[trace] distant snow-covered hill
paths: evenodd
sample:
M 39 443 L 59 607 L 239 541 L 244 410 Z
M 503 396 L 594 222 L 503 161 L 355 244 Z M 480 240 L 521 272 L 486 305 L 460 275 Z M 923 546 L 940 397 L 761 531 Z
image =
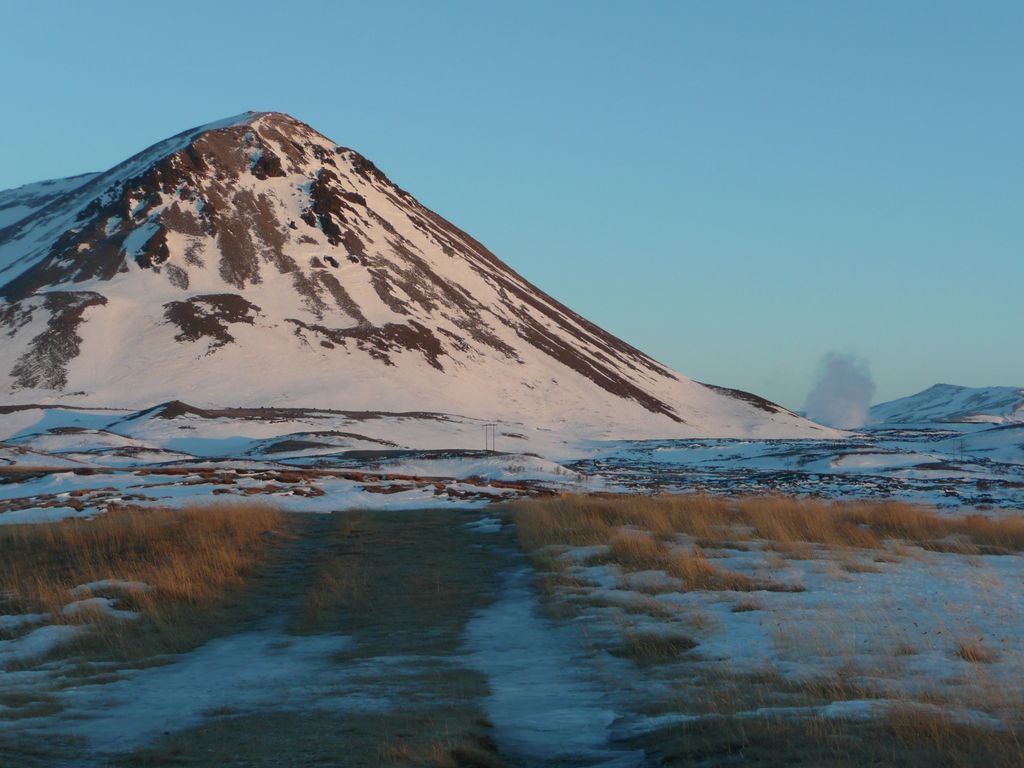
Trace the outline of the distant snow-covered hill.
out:
M 870 410 L 869 424 L 954 423 L 976 422 L 998 424 L 1024 422 L 1024 388 L 1014 387 L 985 387 L 975 388 L 944 384 L 938 384 L 913 395 L 873 406 Z
M 825 436 L 836 434 L 757 396 L 691 381 L 611 335 L 531 285 L 477 242 L 397 187 L 372 162 L 283 113 L 249 113 L 174 135 L 103 173 L 37 184 L 0 194 L 0 213 L 7 213 L 0 235 L 0 392 L 7 402 L 140 408 L 178 399 L 200 407 L 259 406 L 444 413 L 538 425 L 578 437 Z

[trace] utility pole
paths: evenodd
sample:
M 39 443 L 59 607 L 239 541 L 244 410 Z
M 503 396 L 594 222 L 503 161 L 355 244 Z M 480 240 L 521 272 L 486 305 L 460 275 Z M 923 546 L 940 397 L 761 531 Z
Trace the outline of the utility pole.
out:
M 496 431 L 497 423 L 484 423 L 485 437 L 485 451 L 496 452 Z

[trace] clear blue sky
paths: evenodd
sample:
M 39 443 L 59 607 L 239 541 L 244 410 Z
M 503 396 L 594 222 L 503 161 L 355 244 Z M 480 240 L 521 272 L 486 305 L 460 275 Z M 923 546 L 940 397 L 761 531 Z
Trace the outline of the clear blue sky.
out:
M 342 144 L 359 149 L 419 199 L 474 235 L 530 280 L 600 324 L 693 378 L 759 392 L 792 407 L 801 407 L 823 353 L 835 349 L 867 358 L 878 385 L 877 400 L 905 395 L 939 381 L 972 385 L 1024 383 L 1024 2 L 920 0 L 667 2 L 257 2 L 93 3 L 7 0 L 0 7 L 3 119 L 0 123 L 0 187 L 109 167 L 148 144 L 189 127 L 249 109 L 288 111 Z

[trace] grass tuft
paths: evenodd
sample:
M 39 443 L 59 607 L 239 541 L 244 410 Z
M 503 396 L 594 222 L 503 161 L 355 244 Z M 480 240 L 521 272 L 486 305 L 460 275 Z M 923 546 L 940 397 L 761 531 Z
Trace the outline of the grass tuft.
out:
M 990 664 L 997 660 L 996 654 L 978 641 L 963 641 L 958 644 L 956 651 L 956 656 L 965 661 L 972 663 L 977 663 Z
M 191 631 L 183 620 L 183 611 L 195 613 L 211 608 L 231 589 L 240 586 L 266 557 L 272 542 L 285 525 L 286 515 L 267 504 L 254 502 L 238 502 L 171 509 L 117 508 L 91 519 L 69 519 L 50 523 L 0 526 L 0 613 L 48 613 L 54 623 L 91 623 L 90 643 L 98 637 L 119 656 L 132 655 L 126 638 L 142 624 L 111 617 L 89 605 L 83 610 L 67 610 L 70 603 L 95 597 L 114 598 L 117 609 L 135 612 L 148 621 L 144 623 L 166 639 Z M 98 582 L 115 582 L 107 585 L 94 585 Z
M 640 664 L 650 664 L 661 663 L 675 659 L 696 647 L 699 643 L 686 636 L 653 632 L 632 632 L 627 634 L 621 647 L 613 651 L 614 655 L 628 658 Z

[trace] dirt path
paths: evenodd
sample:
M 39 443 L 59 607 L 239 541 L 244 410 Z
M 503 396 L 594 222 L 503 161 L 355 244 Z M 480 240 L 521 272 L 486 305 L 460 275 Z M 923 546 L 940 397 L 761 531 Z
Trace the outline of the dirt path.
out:
M 529 568 L 518 553 L 509 526 L 477 525 L 479 513 L 432 510 L 407 512 L 353 512 L 303 517 L 276 557 L 225 612 L 221 633 L 165 665 L 122 671 L 118 678 L 91 685 L 87 677 L 60 694 L 61 711 L 54 716 L 5 722 L 0 714 L 0 765 L 49 766 L 420 766 L 497 768 L 501 766 L 638 766 L 643 754 L 608 748 L 608 726 L 615 716 L 613 704 L 598 690 L 576 638 L 542 617 Z
M 503 752 L 519 765 L 582 766 L 606 768 L 637 768 L 644 763 L 644 751 L 619 749 L 611 745 L 611 727 L 618 718 L 614 698 L 607 685 L 600 683 L 607 675 L 599 672 L 572 627 L 558 626 L 542 615 L 539 599 L 533 584 L 534 572 L 524 559 L 517 558 L 502 574 L 499 598 L 480 612 L 466 626 L 466 646 L 471 664 L 486 675 L 489 691 L 484 706 L 494 726 L 496 741 Z

